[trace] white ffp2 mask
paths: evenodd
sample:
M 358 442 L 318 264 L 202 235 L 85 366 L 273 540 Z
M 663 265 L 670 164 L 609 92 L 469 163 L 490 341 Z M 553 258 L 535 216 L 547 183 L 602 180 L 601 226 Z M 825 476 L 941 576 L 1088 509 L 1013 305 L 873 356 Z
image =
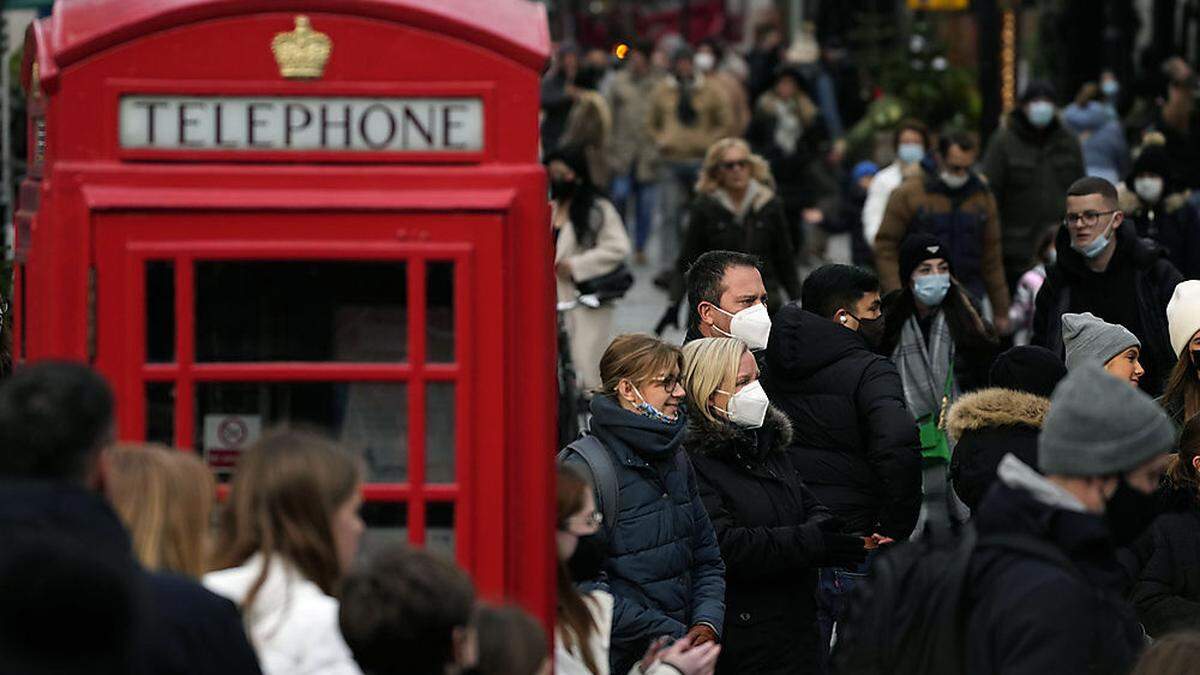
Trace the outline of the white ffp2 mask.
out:
M 742 340 L 752 350 L 759 350 L 767 348 L 771 324 L 769 313 L 765 304 L 757 304 L 732 314 L 714 305 L 717 311 L 731 317 L 730 332 L 726 333 L 714 325 L 714 329 L 728 336 Z
M 756 380 L 746 385 L 736 393 L 730 395 L 728 410 L 716 409 L 726 414 L 730 421 L 741 427 L 754 429 L 762 427 L 770 404 L 769 399 L 760 382 Z M 718 389 L 719 393 L 727 394 L 729 393 Z

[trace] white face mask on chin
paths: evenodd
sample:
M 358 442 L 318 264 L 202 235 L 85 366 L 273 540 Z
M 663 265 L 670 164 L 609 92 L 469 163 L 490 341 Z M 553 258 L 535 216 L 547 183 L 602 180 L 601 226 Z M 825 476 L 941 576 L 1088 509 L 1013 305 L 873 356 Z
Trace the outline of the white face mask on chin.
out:
M 771 325 L 771 320 L 766 305 L 760 303 L 732 314 L 714 305 L 715 309 L 723 314 L 731 317 L 730 332 L 727 333 L 714 325 L 713 329 L 726 336 L 739 339 L 746 343 L 749 349 L 756 351 L 767 348 Z

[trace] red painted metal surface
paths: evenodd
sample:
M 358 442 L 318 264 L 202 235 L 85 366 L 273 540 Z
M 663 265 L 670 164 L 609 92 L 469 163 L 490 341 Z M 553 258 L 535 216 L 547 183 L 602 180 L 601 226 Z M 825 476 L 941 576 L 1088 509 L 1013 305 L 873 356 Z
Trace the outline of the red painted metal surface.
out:
M 538 79 L 550 47 L 543 8 L 522 0 L 93 0 L 61 3 L 29 32 L 22 82 L 39 91 L 30 106 L 30 175 L 22 186 L 18 215 L 17 346 L 30 360 L 62 357 L 92 362 L 114 382 L 121 438 L 144 439 L 148 424 L 147 383 L 173 384 L 173 438 L 180 449 L 194 449 L 198 425 L 197 390 L 213 383 L 397 383 L 407 390 L 407 475 L 404 481 L 371 483 L 363 490 L 367 502 L 406 504 L 408 539 L 423 544 L 429 532 L 430 507 L 453 504 L 455 552 L 487 598 L 511 598 L 552 622 L 554 603 L 553 505 L 554 381 L 553 293 L 544 173 L 537 160 Z M 400 362 L 282 361 L 197 362 L 197 266 L 210 261 L 403 261 L 407 268 L 407 355 Z M 378 98 L 469 96 L 483 101 L 483 149 L 467 153 L 137 150 L 120 147 L 118 100 L 129 94 L 191 96 L 357 97 Z M 333 51 L 320 80 L 283 79 L 269 47 L 274 34 L 291 30 L 300 12 L 332 40 Z M 447 260 L 454 263 L 454 353 L 451 362 L 426 362 L 426 265 Z M 454 383 L 454 480 L 430 483 L 426 444 L 427 382 Z M 173 360 L 148 363 L 147 305 L 146 262 L 173 263 Z

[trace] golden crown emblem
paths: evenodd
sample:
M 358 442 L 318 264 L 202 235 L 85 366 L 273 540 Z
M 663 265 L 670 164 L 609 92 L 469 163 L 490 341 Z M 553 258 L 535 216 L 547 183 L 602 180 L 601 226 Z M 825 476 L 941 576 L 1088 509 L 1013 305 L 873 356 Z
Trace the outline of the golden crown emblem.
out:
M 299 14 L 295 19 L 295 30 L 276 34 L 272 40 L 271 47 L 282 76 L 286 78 L 304 79 L 321 77 L 332 50 L 332 42 L 328 36 L 311 28 L 309 17 Z

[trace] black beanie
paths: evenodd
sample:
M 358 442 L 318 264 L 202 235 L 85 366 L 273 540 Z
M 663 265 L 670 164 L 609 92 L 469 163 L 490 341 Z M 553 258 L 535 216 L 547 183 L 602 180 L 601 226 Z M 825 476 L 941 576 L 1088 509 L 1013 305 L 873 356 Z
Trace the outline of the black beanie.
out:
M 1045 347 L 1027 345 L 1010 348 L 997 357 L 990 370 L 989 377 L 990 386 L 1022 391 L 1044 398 L 1050 398 L 1056 385 L 1066 376 L 1067 371 L 1062 359 Z
M 1151 144 L 1144 147 L 1133 164 L 1130 173 L 1126 180 L 1126 184 L 1129 189 L 1134 189 L 1133 179 L 1140 174 L 1145 173 L 1156 174 L 1164 179 L 1164 184 L 1171 184 L 1171 163 L 1164 145 L 1158 144 Z
M 1020 98 L 1020 103 L 1023 105 L 1034 99 L 1042 98 L 1047 99 L 1053 102 L 1057 102 L 1056 91 L 1052 83 L 1046 80 L 1032 80 L 1025 88 L 1022 92 Z
M 907 236 L 901 246 L 899 256 L 899 269 L 901 285 L 907 287 L 915 270 L 923 261 L 936 258 L 943 258 L 949 263 L 953 274 L 953 262 L 950 258 L 949 253 L 938 238 L 928 234 L 918 233 Z

